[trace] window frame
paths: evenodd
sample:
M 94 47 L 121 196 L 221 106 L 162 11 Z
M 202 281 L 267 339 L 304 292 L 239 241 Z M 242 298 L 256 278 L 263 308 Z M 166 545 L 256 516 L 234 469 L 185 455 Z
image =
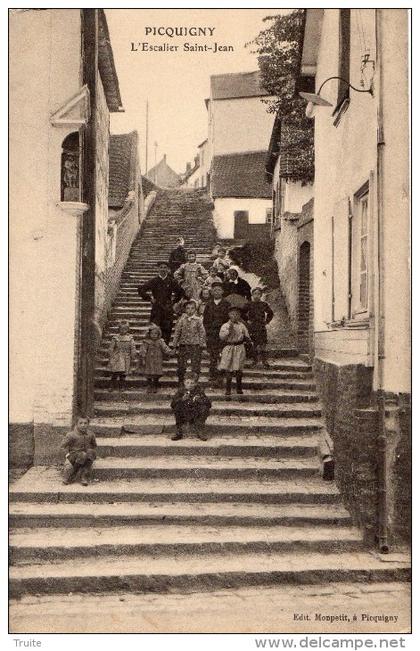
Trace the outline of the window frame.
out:
M 352 252 L 351 305 L 351 318 L 360 320 L 368 318 L 370 306 L 370 250 L 371 228 L 371 201 L 369 181 L 366 181 L 363 185 L 354 195 L 353 200 L 353 213 L 351 222 L 352 230 Z M 365 296 L 363 302 L 362 291 L 362 278 L 365 277 Z M 364 248 L 364 258 L 363 260 L 362 252 Z

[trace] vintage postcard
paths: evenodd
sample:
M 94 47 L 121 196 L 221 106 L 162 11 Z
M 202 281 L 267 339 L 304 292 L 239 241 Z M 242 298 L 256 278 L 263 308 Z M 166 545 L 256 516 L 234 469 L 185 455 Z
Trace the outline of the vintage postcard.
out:
M 9 630 L 19 642 L 28 633 L 107 633 L 402 634 L 411 632 L 411 403 L 409 54 L 410 10 L 378 8 L 179 9 L 27 8 L 9 10 L 10 239 Z M 256 645 L 265 648 L 268 639 L 260 635 Z

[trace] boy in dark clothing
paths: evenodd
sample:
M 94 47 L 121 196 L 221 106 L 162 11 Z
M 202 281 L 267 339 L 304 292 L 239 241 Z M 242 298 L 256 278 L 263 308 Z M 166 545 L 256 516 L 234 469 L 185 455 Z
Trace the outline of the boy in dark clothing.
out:
M 171 251 L 169 258 L 169 266 L 172 274 L 183 264 L 187 262 L 187 257 L 186 252 L 184 248 L 185 243 L 183 238 L 179 237 L 176 241 L 177 243 L 177 247 Z
M 198 385 L 198 376 L 192 373 L 186 375 L 185 382 L 185 386 L 179 389 L 171 402 L 171 407 L 174 412 L 177 430 L 175 434 L 171 436 L 171 440 L 176 441 L 183 438 L 183 428 L 185 424 L 189 423 L 199 439 L 203 441 L 207 441 L 207 437 L 203 430 L 207 418 L 211 407 L 211 401 L 205 394 L 203 389 Z
M 239 277 L 238 271 L 234 268 L 229 268 L 226 272 L 225 276 L 225 280 L 223 284 L 224 293 L 226 297 L 231 295 L 236 294 L 243 297 L 248 300 L 252 299 L 251 298 L 251 289 L 249 284 L 243 279 Z
M 162 336 L 166 344 L 169 344 L 171 335 L 174 316 L 173 307 L 173 300 L 178 300 L 182 297 L 183 293 L 182 289 L 169 273 L 169 265 L 162 261 L 159 265 L 159 274 L 144 284 L 138 286 L 138 293 L 143 300 L 150 300 L 152 305 L 150 321 L 160 327 L 162 332 Z
M 220 339 L 219 334 L 221 326 L 228 320 L 230 305 L 223 297 L 223 286 L 221 282 L 216 282 L 212 285 L 211 292 L 211 297 L 205 307 L 203 317 L 203 324 L 206 332 L 207 348 L 209 356 L 209 381 L 215 384 L 220 384 L 221 376 L 217 368 L 219 362 L 221 351 L 223 347 L 223 343 Z
M 270 306 L 264 301 L 262 301 L 262 289 L 257 287 L 252 290 L 252 300 L 246 307 L 245 316 L 249 333 L 252 343 L 252 352 L 253 366 L 257 365 L 260 356 L 264 368 L 268 369 L 270 367 L 267 361 L 266 345 L 267 343 L 267 331 L 266 327 L 273 318 L 274 314 Z
M 68 484 L 75 480 L 77 475 L 80 473 L 80 478 L 82 485 L 87 486 L 91 477 L 91 469 L 96 456 L 96 449 L 97 445 L 95 435 L 88 429 L 89 423 L 89 418 L 85 417 L 79 417 L 76 427 L 66 435 L 61 446 L 66 452 L 66 461 L 63 474 L 63 484 Z

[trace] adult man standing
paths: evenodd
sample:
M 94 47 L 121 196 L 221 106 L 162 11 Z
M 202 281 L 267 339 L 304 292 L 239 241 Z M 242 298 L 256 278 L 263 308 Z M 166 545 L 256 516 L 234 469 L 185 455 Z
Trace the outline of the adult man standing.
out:
M 168 344 L 170 340 L 174 316 L 173 307 L 173 301 L 180 300 L 183 293 L 182 289 L 169 272 L 169 265 L 165 262 L 160 262 L 158 266 L 158 275 L 147 282 L 138 286 L 138 293 L 142 299 L 151 301 L 152 305 L 151 314 L 151 321 L 160 327 L 164 341 Z

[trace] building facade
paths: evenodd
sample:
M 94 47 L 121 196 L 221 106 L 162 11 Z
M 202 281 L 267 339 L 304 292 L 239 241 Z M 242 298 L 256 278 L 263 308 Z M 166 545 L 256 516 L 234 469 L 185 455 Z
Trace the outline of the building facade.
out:
M 275 243 L 274 256 L 277 263 L 281 291 L 285 301 L 290 322 L 291 332 L 299 352 L 313 356 L 314 345 L 313 330 L 313 202 L 313 167 L 310 163 L 305 171 L 305 179 L 301 179 L 302 169 L 295 166 L 293 153 L 282 139 L 282 116 L 278 114 L 274 123 L 266 160 L 266 178 L 271 182 L 272 190 L 273 214 L 271 235 Z
M 243 239 L 264 237 L 269 230 L 269 221 L 271 217 L 271 186 L 265 181 L 264 162 L 273 122 L 273 115 L 267 112 L 267 107 L 262 100 L 269 99 L 265 90 L 261 87 L 259 71 L 211 76 L 210 82 L 210 97 L 206 102 L 208 113 L 208 142 L 206 154 L 208 162 L 204 167 L 210 171 L 210 193 L 214 201 L 214 219 L 219 238 L 226 239 Z
M 10 350 L 10 447 L 12 464 L 46 463 L 56 459 L 62 433 L 70 427 L 76 414 L 89 409 L 93 391 L 93 360 L 99 305 L 95 305 L 97 283 L 101 273 L 105 270 L 108 235 L 109 112 L 121 109 L 121 99 L 104 11 L 69 9 L 58 11 L 46 9 L 10 12 L 10 103 L 10 216 L 12 224 L 10 246 L 11 283 L 10 322 L 11 327 Z
M 301 66 L 302 77 L 313 77 L 315 90 L 325 83 L 320 94 L 330 105 L 308 107 L 315 120 L 314 249 L 314 340 L 315 368 L 324 403 L 328 426 L 335 443 L 340 485 L 355 515 L 369 533 L 382 530 L 384 538 L 407 538 L 409 525 L 410 436 L 409 432 L 410 390 L 410 234 L 408 84 L 408 14 L 404 9 L 333 9 L 329 10 L 307 10 Z M 348 81 L 357 89 L 370 92 L 358 92 L 348 86 Z

